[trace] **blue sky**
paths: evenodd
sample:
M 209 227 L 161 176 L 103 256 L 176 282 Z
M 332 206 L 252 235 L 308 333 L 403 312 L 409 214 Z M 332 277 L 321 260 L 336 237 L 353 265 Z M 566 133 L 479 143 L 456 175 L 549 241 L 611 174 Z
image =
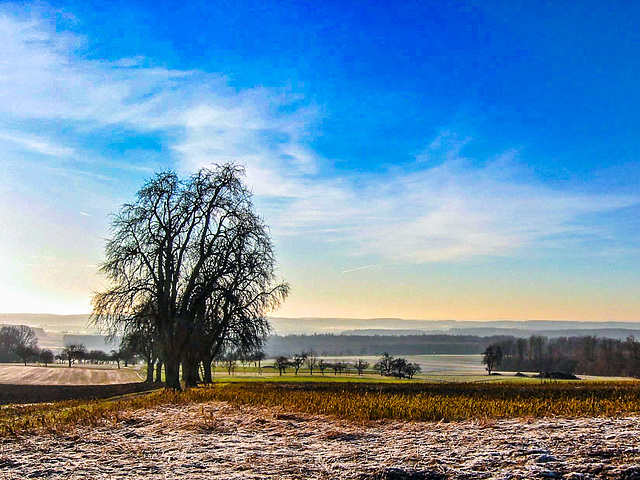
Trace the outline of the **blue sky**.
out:
M 185 175 L 208 164 L 233 161 L 245 166 L 258 209 L 272 228 L 282 276 L 292 284 L 292 296 L 276 315 L 482 319 L 495 318 L 606 319 L 640 320 L 639 90 L 640 8 L 628 3 L 584 2 L 568 5 L 518 3 L 332 2 L 175 2 L 53 3 L 3 3 L 0 9 L 0 223 L 0 310 L 63 313 L 88 312 L 91 290 L 101 287 L 95 266 L 102 258 L 109 218 L 156 170 L 172 168 Z

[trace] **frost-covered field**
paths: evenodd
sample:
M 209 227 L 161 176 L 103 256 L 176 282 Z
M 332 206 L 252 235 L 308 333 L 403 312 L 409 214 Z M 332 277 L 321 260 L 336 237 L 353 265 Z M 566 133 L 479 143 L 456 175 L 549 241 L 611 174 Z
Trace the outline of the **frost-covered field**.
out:
M 164 406 L 128 414 L 121 422 L 96 428 L 79 428 L 64 436 L 45 435 L 0 440 L 0 479 L 46 478 L 51 479 L 161 479 L 174 478 L 197 479 L 315 479 L 386 479 L 583 478 L 613 478 L 629 480 L 640 478 L 640 417 L 476 421 L 437 423 L 376 422 L 359 424 L 334 418 L 286 413 L 273 408 L 233 407 L 221 402 L 202 404 Z

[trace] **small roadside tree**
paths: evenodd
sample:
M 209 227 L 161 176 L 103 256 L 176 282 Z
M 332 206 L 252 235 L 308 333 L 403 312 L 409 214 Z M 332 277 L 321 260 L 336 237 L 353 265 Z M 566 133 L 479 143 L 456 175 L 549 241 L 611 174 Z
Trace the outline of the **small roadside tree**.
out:
M 331 368 L 333 369 L 335 375 L 342 374 L 344 370 L 345 371 L 348 366 L 347 362 L 337 360 L 331 364 Z
M 412 379 L 416 374 L 421 372 L 421 368 L 419 364 L 411 362 L 408 362 L 404 368 L 404 372 L 407 378 Z
M 370 364 L 363 359 L 358 359 L 354 364 L 355 367 L 358 373 L 358 375 L 363 375 L 363 372 L 368 368 Z
M 238 354 L 235 352 L 226 351 L 219 358 L 220 361 L 224 366 L 228 373 L 228 375 L 232 375 L 235 370 L 236 365 L 238 358 Z
M 33 344 L 26 344 L 28 345 L 21 344 L 16 347 L 15 352 L 16 354 L 21 360 L 24 364 L 26 366 L 29 361 L 34 359 L 38 357 L 39 350 L 37 346 Z
M 120 369 L 120 364 L 123 359 L 120 349 L 112 349 L 110 353 L 110 357 L 109 355 L 110 360 L 117 363 L 117 368 Z
M 313 371 L 316 367 L 318 362 L 318 358 L 317 355 L 314 350 L 310 350 L 306 355 L 305 363 L 307 367 L 309 370 L 310 375 L 313 375 Z
M 68 362 L 70 369 L 73 362 L 78 362 L 84 359 L 87 354 L 87 350 L 84 344 L 78 343 L 72 343 L 67 345 L 63 348 L 62 353 L 65 357 Z
M 500 347 L 495 345 L 489 345 L 485 350 L 482 357 L 481 363 L 485 365 L 488 375 L 491 375 L 495 368 L 501 364 L 503 355 Z
M 39 361 L 40 361 L 45 364 L 45 366 L 54 362 L 55 357 L 53 353 L 50 349 L 41 349 L 38 356 Z
M 385 352 L 374 366 L 375 370 L 379 371 L 381 376 L 387 375 L 391 375 L 391 366 L 394 359 L 389 353 Z
M 299 370 L 305 362 L 307 358 L 307 354 L 303 352 L 303 353 L 299 354 L 295 354 L 292 361 L 291 360 L 291 364 L 295 370 L 295 375 L 298 375 Z
M 278 369 L 279 375 L 282 376 L 284 372 L 285 374 L 286 372 L 286 368 L 292 365 L 291 364 L 291 363 L 287 357 L 283 356 L 279 356 L 275 359 L 274 363 L 274 367 Z
M 330 368 L 330 364 L 324 361 L 324 359 L 320 359 L 318 362 L 318 370 L 320 370 L 322 375 L 324 375 L 326 369 Z
M 266 358 L 266 354 L 262 348 L 259 349 L 251 352 L 250 359 L 252 363 L 253 361 L 254 367 L 258 368 L 258 372 L 262 375 L 262 369 L 261 362 Z

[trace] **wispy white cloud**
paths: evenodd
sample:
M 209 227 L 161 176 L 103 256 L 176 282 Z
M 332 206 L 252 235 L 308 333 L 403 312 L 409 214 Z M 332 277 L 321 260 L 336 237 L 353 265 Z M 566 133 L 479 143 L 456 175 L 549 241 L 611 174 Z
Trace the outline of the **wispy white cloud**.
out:
M 457 159 L 460 155 L 462 148 L 472 140 L 470 137 L 462 137 L 457 132 L 447 129 L 443 129 L 415 159 L 420 162 L 428 162 Z
M 71 156 L 75 153 L 74 149 L 52 143 L 48 140 L 41 137 L 8 131 L 0 131 L 0 142 L 4 141 L 32 152 L 54 157 L 67 157 Z
M 470 162 L 461 156 L 462 147 L 473 140 L 446 129 L 433 140 L 425 139 L 426 147 L 411 167 L 411 173 L 401 169 L 365 174 L 336 173 L 328 159 L 323 158 L 309 145 L 321 116 L 320 110 L 293 93 L 259 87 L 237 91 L 229 87 L 223 75 L 148 67 L 143 56 L 113 62 L 88 60 L 76 51 L 76 37 L 49 32 L 39 21 L 22 20 L 0 15 L 0 121 L 34 119 L 56 120 L 79 132 L 119 124 L 138 132 L 158 133 L 170 149 L 175 166 L 185 172 L 204 166 L 231 161 L 246 165 L 247 179 L 264 214 L 278 236 L 294 236 L 302 242 L 312 238 L 354 255 L 372 255 L 384 262 L 418 263 L 466 259 L 481 256 L 505 256 L 554 242 L 591 238 L 603 234 L 588 223 L 589 215 L 616 210 L 637 203 L 639 199 L 609 195 L 591 195 L 551 189 L 531 178 L 526 181 L 519 179 L 517 152 L 508 152 L 490 160 Z M 0 140 L 16 143 L 24 149 L 61 158 L 76 153 L 55 139 L 41 138 L 31 132 L 0 132 Z M 101 158 L 101 152 L 91 152 L 94 158 Z
M 533 180 L 524 182 L 517 179 L 519 170 L 517 162 L 500 158 L 497 164 L 489 162 L 478 168 L 463 160 L 450 159 L 436 166 L 407 173 L 396 171 L 369 177 L 362 187 L 356 187 L 355 182 L 317 179 L 307 189 L 306 180 L 300 180 L 297 189 L 306 192 L 304 196 L 292 200 L 277 212 L 279 231 L 295 236 L 324 236 L 343 245 L 343 249 L 355 255 L 374 255 L 387 261 L 398 263 L 419 263 L 468 259 L 481 256 L 509 256 L 534 248 L 557 247 L 562 244 L 575 246 L 589 239 L 605 237 L 602 228 L 589 222 L 589 215 L 609 212 L 636 204 L 640 199 L 635 197 L 610 195 L 591 195 L 553 190 Z
M 372 268 L 376 268 L 384 266 L 380 264 L 375 264 L 373 265 L 368 265 L 354 268 L 341 271 L 342 274 L 352 273 L 354 272 L 371 269 Z
M 508 165 L 501 162 L 500 169 L 489 163 L 479 168 L 462 161 L 451 160 L 438 166 L 408 175 L 400 174 L 386 183 L 387 192 L 378 215 L 384 221 L 362 225 L 364 249 L 395 261 L 422 262 L 464 259 L 479 256 L 510 256 L 521 250 L 544 246 L 546 241 L 562 235 L 572 238 L 588 238 L 598 234 L 597 230 L 583 223 L 590 214 L 607 212 L 637 203 L 638 198 L 609 195 L 589 195 L 552 190 L 534 181 L 523 182 L 516 179 L 517 164 Z M 376 196 L 379 189 L 369 190 L 368 194 Z

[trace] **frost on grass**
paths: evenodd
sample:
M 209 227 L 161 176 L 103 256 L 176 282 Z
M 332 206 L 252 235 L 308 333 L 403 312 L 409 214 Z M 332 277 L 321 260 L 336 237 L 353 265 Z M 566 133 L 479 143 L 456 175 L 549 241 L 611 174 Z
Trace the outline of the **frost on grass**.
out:
M 396 480 L 560 478 L 573 479 L 611 478 L 628 480 L 640 479 L 640 417 L 473 421 L 444 423 L 426 422 L 378 422 L 356 423 L 329 417 L 289 413 L 274 408 L 236 407 L 220 402 L 205 404 L 163 406 L 128 414 L 119 423 L 93 428 L 78 427 L 67 435 L 28 435 L 21 438 L 0 440 L 0 480 L 31 478 L 64 479 L 158 479 L 177 478 L 200 479 L 391 479 Z

